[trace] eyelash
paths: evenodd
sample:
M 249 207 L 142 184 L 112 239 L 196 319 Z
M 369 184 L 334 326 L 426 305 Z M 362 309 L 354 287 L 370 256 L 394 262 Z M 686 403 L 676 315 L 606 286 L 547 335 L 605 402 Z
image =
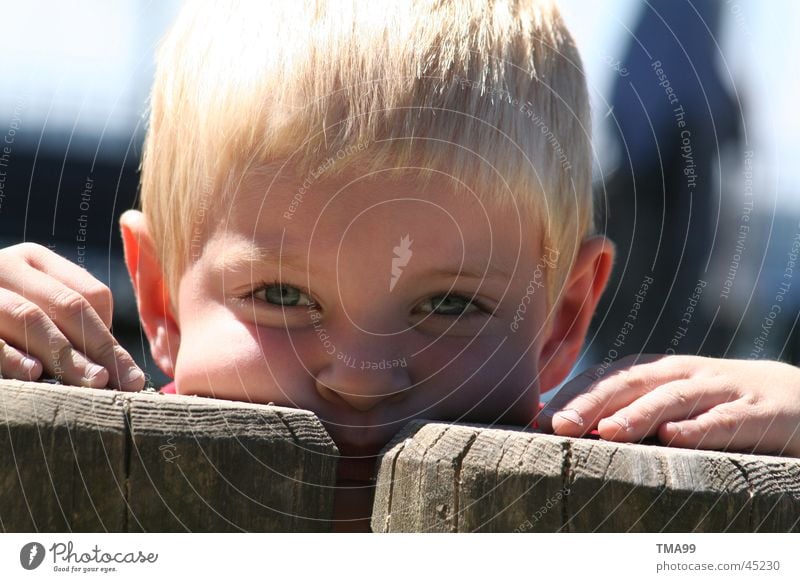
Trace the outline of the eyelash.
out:
M 253 289 L 242 295 L 237 298 L 241 300 L 255 300 L 255 294 L 272 286 L 279 286 L 292 287 L 296 289 L 301 293 L 309 297 L 313 306 L 319 306 L 312 298 L 309 291 L 303 287 L 287 283 L 283 283 L 276 279 L 270 282 L 268 281 L 262 281 L 256 284 Z M 461 318 L 467 318 L 482 315 L 491 315 L 491 310 L 486 308 L 481 302 L 474 299 L 470 299 L 467 295 L 456 293 L 445 293 L 430 296 L 427 300 L 437 297 L 456 297 L 464 300 L 469 304 L 474 305 L 477 309 L 477 311 L 459 314 Z M 428 312 L 428 316 L 451 317 L 456 317 L 452 315 L 447 315 Z M 262 300 L 265 306 L 276 308 L 282 307 Z M 308 309 L 309 306 L 287 306 L 283 309 L 291 309 L 301 307 Z
M 296 289 L 301 293 L 311 298 L 311 293 L 306 288 L 288 283 L 283 283 L 276 279 L 272 281 L 263 280 L 257 283 L 253 289 L 237 297 L 242 300 L 255 299 L 255 294 L 268 288 L 268 287 L 277 286 L 291 287 Z M 268 306 L 281 308 L 281 306 L 272 304 L 267 302 L 263 302 Z M 287 306 L 284 308 L 289 309 L 299 307 L 308 307 L 306 306 Z M 312 305 L 319 306 L 312 298 L 311 301 Z

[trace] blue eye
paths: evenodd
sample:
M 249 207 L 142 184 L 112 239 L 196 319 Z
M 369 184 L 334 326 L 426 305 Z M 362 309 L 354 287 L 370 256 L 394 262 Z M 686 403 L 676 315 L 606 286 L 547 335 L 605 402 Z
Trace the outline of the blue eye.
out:
M 253 292 L 252 296 L 262 300 L 267 303 L 283 307 L 310 306 L 313 302 L 306 293 L 291 285 L 276 283 L 263 285 Z
M 419 310 L 424 313 L 431 313 L 435 315 L 451 316 L 470 315 L 482 310 L 477 304 L 468 298 L 460 295 L 452 294 L 438 295 L 432 297 L 421 304 Z
M 315 306 L 315 302 L 305 290 L 292 285 L 280 283 L 276 281 L 272 283 L 262 283 L 253 291 L 248 296 L 270 305 L 285 307 Z M 457 294 L 440 294 L 431 297 L 420 304 L 416 311 L 423 313 L 428 313 L 440 316 L 467 316 L 476 315 L 484 310 L 478 303 L 467 297 Z

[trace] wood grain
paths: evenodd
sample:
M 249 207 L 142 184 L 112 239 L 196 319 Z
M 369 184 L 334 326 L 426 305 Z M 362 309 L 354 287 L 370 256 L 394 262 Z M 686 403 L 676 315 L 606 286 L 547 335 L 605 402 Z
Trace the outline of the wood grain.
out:
M 185 396 L 120 392 L 0 380 L 0 528 L 4 531 L 330 531 L 338 451 L 318 419 L 309 411 Z M 452 532 L 729 531 L 800 532 L 800 459 L 704 451 L 551 436 L 511 427 L 413 421 L 387 445 L 380 460 L 372 521 L 373 531 Z
M 330 530 L 338 451 L 316 416 L 308 411 L 187 396 L 116 392 L 0 379 L 0 527 L 4 531 L 324 531 Z
M 560 531 L 587 532 L 693 532 L 779 532 L 800 531 L 800 460 L 792 458 L 705 451 L 552 436 L 512 427 L 493 427 L 413 421 L 386 447 L 380 462 L 372 524 L 373 531 L 555 532 Z

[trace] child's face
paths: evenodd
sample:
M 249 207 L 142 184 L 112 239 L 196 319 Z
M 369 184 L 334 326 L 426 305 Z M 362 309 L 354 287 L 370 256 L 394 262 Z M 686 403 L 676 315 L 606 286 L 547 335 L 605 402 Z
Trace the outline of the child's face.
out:
M 284 179 L 269 187 L 271 175 L 245 184 L 181 279 L 173 330 L 153 331 L 159 324 L 149 326 L 150 341 L 157 361 L 170 359 L 165 343 L 178 344 L 177 357 L 162 367 L 173 367 L 179 393 L 296 407 L 315 411 L 344 455 L 373 455 L 412 418 L 524 425 L 530 422 L 537 409 L 540 385 L 548 389 L 568 372 L 583 338 L 571 339 L 563 322 L 543 327 L 547 313 L 543 274 L 546 263 L 559 260 L 557 253 L 539 248 L 540 231 L 513 206 L 507 211 L 488 205 L 447 179 L 435 179 L 425 187 L 414 178 L 320 181 L 298 198 L 299 184 Z M 594 308 L 594 297 L 585 300 Z

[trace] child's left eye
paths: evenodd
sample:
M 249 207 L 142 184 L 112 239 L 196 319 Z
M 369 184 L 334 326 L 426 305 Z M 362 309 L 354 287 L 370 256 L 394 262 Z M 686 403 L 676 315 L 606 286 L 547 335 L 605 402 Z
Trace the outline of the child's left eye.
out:
M 252 292 L 252 297 L 259 299 L 269 304 L 285 307 L 308 306 L 314 303 L 306 293 L 294 286 L 285 284 L 275 283 L 263 285 Z
M 472 315 L 482 311 L 481 307 L 476 303 L 470 299 L 461 295 L 453 294 L 443 294 L 434 296 L 423 302 L 417 309 L 423 313 L 431 313 L 435 315 L 451 316 L 468 315 Z

